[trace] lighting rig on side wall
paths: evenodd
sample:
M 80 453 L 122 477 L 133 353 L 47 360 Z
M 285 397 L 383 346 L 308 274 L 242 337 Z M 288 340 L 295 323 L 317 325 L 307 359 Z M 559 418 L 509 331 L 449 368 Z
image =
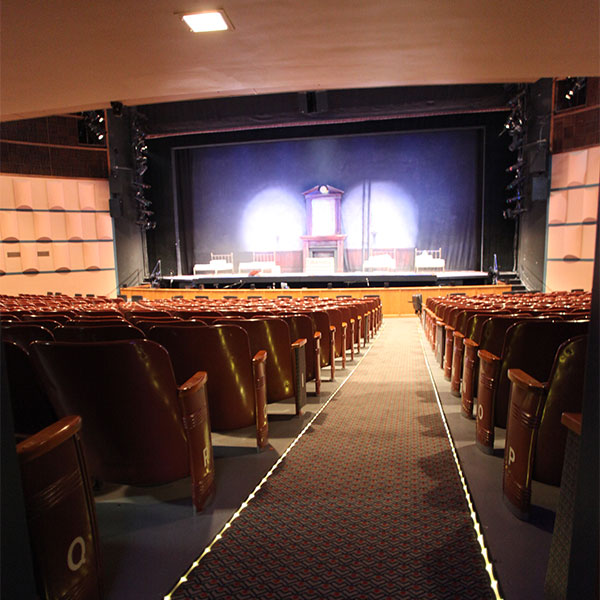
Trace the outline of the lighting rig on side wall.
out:
M 586 83 L 586 78 L 582 77 L 578 77 L 576 78 L 569 78 L 568 81 L 570 86 L 565 95 L 565 99 L 568 101 L 573 101 L 578 93 L 583 89 Z
M 137 213 L 136 224 L 142 229 L 146 231 L 156 228 L 156 222 L 151 218 L 155 213 L 150 210 L 152 202 L 146 198 L 145 193 L 151 186 L 144 183 L 143 177 L 148 168 L 148 158 L 147 154 L 148 150 L 146 143 L 146 134 L 143 127 L 144 115 L 136 110 L 131 121 L 131 128 L 132 150 L 134 161 L 134 165 L 132 183 L 135 195 Z
M 513 175 L 513 179 L 505 188 L 509 196 L 506 200 L 506 207 L 503 212 L 504 219 L 517 219 L 525 210 L 522 205 L 524 194 L 524 186 L 526 178 L 526 163 L 524 154 L 527 129 L 526 96 L 526 90 L 524 86 L 508 103 L 511 111 L 499 135 L 508 134 L 512 140 L 508 147 L 511 152 L 517 152 L 516 162 L 505 170 Z
M 97 110 L 95 111 L 86 111 L 81 114 L 82 118 L 79 129 L 78 135 L 80 144 L 101 145 L 105 145 L 106 141 L 106 125 L 104 111 L 102 110 Z

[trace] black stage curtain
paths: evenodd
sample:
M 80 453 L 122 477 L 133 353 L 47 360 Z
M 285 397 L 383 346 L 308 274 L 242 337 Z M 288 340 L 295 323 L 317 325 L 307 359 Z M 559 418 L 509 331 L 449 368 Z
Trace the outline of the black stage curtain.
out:
M 179 244 L 181 260 L 181 274 L 192 274 L 194 261 L 194 208 L 190 200 L 193 196 L 193 159 L 194 151 L 190 149 L 175 150 L 175 167 L 176 199 L 179 234 Z

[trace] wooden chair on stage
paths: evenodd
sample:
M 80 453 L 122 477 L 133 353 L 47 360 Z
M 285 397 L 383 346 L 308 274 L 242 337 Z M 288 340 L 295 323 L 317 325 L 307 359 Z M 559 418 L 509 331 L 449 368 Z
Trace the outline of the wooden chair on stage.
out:
M 58 416 L 80 414 L 85 424 L 82 439 L 90 471 L 98 480 L 131 485 L 157 485 L 172 482 L 191 475 L 193 504 L 200 511 L 214 488 L 214 467 L 206 393 L 206 372 L 197 372 L 182 385 L 177 386 L 168 352 L 155 342 L 143 339 L 111 342 L 35 342 L 30 345 L 30 356 L 45 390 Z
M 257 274 L 253 272 L 277 274 L 281 272 L 280 267 L 277 263 L 276 258 L 276 252 L 253 252 L 253 258 L 251 262 L 240 262 L 237 270 L 241 273 L 250 273 Z
M 211 252 L 210 262 L 202 264 L 198 263 L 194 265 L 193 270 L 194 275 L 205 273 L 211 273 L 216 275 L 221 272 L 233 272 L 234 270 L 233 253 L 219 254 Z
M 429 250 L 419 250 L 415 248 L 415 261 L 414 259 L 415 272 L 426 270 L 426 271 L 445 270 L 445 259 L 442 258 L 442 250 L 441 248 Z
M 396 255 L 396 248 L 390 249 L 370 249 L 368 259 L 365 260 L 363 264 L 363 271 L 396 271 L 396 266 L 397 262 Z

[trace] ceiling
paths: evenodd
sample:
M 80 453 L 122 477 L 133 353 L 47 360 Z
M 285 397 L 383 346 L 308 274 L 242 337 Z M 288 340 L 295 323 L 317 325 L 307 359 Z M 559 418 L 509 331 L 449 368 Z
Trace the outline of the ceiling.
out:
M 438 84 L 525 82 L 545 77 L 586 76 L 600 75 L 599 0 L 421 0 L 225 0 L 216 4 L 210 0 L 104 0 L 95 2 L 76 0 L 2 0 L 1 15 L 0 117 L 7 120 L 109 107 L 112 100 L 131 105 L 181 100 L 297 91 Z M 174 13 L 223 7 L 235 27 L 233 31 L 193 35 Z

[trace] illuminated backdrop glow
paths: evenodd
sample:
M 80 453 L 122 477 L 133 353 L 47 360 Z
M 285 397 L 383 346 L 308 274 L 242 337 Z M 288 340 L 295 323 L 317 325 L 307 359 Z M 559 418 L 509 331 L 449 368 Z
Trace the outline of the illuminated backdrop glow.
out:
M 247 260 L 251 251 L 301 251 L 300 236 L 307 233 L 303 192 L 317 185 L 328 184 L 345 191 L 342 201 L 342 233 L 347 234 L 346 249 L 361 249 L 364 238 L 363 207 L 365 182 L 369 183 L 370 219 L 368 242 L 374 248 L 442 248 L 448 269 L 478 269 L 481 209 L 481 163 L 482 141 L 478 129 L 449 130 L 322 138 L 198 147 L 193 149 L 190 173 L 193 209 L 193 243 L 195 262 L 205 262 L 209 252 L 233 252 L 237 260 Z

